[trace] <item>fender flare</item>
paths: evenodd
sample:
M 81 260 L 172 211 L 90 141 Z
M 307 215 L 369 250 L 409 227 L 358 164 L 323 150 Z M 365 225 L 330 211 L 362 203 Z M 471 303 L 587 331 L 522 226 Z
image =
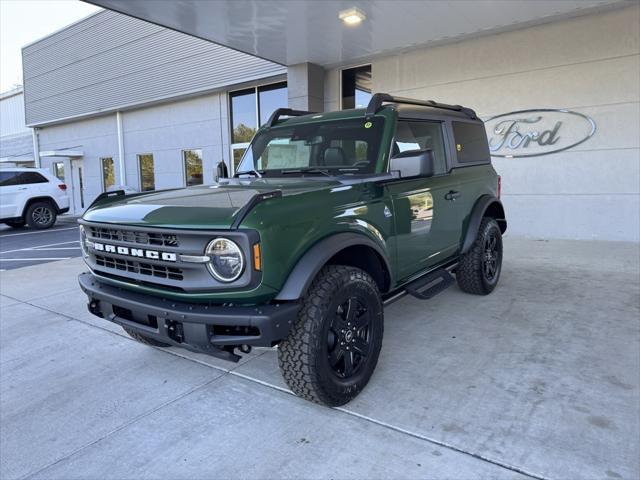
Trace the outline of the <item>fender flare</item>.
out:
M 470 215 L 460 254 L 465 254 L 470 250 L 478 235 L 480 224 L 487 210 L 491 209 L 495 211 L 497 215 L 495 217 L 503 234 L 507 228 L 507 222 L 505 217 L 503 205 L 499 199 L 491 195 L 482 195 L 476 202 Z
M 379 244 L 362 234 L 344 232 L 332 235 L 321 240 L 304 253 L 288 276 L 286 281 L 275 299 L 276 301 L 297 300 L 303 296 L 322 267 L 336 254 L 346 248 L 358 245 L 372 248 L 381 258 L 388 272 L 392 272 L 386 253 Z

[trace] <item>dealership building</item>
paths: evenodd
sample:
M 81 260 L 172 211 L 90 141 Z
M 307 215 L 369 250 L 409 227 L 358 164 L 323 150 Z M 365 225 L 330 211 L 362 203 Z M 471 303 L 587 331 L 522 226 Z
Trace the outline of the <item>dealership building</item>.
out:
M 69 184 L 73 211 L 80 214 L 101 191 L 120 187 L 140 191 L 212 183 L 222 160 L 232 173 L 254 132 L 278 106 L 319 112 L 366 105 L 372 91 L 473 107 L 486 124 L 495 167 L 502 178 L 502 196 L 509 222 L 509 234 L 533 237 L 640 241 L 640 5 L 636 1 L 566 0 L 555 2 L 304 2 L 182 2 L 180 9 L 167 2 L 104 0 L 91 2 L 107 8 L 23 48 L 25 125 L 34 129 L 33 146 L 36 161 Z

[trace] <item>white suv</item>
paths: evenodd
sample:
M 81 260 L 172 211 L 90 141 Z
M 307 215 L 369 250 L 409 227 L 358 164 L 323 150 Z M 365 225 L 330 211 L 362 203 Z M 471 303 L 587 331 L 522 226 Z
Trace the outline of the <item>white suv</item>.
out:
M 12 227 L 21 227 L 27 224 L 34 229 L 45 229 L 54 225 L 58 214 L 69 212 L 69 198 L 66 192 L 67 186 L 56 177 L 44 170 L 40 169 L 14 167 L 16 168 L 0 168 L 0 221 Z

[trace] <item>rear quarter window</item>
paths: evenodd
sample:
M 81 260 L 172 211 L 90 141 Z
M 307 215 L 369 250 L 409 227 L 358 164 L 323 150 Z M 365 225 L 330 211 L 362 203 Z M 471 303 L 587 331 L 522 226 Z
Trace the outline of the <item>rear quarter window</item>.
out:
M 19 172 L 15 180 L 15 184 L 19 184 L 20 185 L 25 184 L 29 184 L 48 183 L 48 179 L 41 174 L 37 172 Z
M 490 155 L 485 128 L 482 123 L 457 122 L 453 121 L 452 124 L 458 163 L 462 164 L 473 163 L 490 163 Z

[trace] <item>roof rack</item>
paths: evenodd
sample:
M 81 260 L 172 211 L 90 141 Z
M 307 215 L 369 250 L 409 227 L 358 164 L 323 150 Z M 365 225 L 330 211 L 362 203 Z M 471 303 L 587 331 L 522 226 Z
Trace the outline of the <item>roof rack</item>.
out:
M 397 97 L 384 93 L 375 93 L 372 97 L 367 107 L 365 115 L 367 117 L 375 115 L 385 102 L 412 105 L 424 106 L 461 112 L 470 118 L 475 120 L 477 117 L 475 111 L 469 108 L 458 105 L 451 105 L 439 103 L 432 100 L 418 100 L 401 97 Z
M 277 108 L 273 113 L 268 120 L 265 127 L 270 127 L 274 126 L 277 121 L 279 120 L 281 116 L 289 116 L 289 117 L 306 115 L 315 113 L 317 112 L 304 111 L 300 110 L 296 110 L 288 108 Z

